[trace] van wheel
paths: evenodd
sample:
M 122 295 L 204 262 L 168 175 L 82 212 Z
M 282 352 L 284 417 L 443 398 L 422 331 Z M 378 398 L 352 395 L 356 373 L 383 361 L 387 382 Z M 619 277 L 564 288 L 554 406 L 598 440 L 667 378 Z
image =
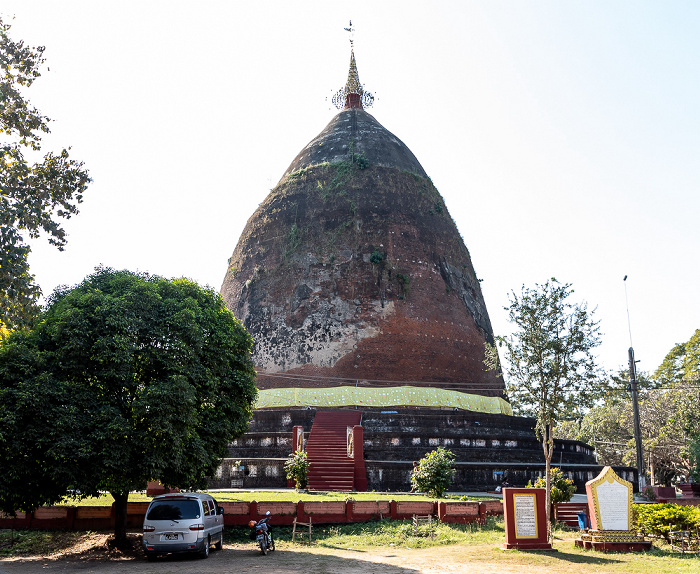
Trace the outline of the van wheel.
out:
M 149 562 L 151 562 L 155 561 L 157 557 L 155 553 L 151 552 L 146 552 L 146 557 Z
M 201 558 L 205 559 L 209 557 L 210 547 L 210 539 L 207 537 L 204 542 L 204 544 L 203 548 L 200 553 Z
M 223 531 L 221 531 L 219 536 L 219 540 L 215 543 L 214 548 L 217 550 L 222 550 L 223 548 Z

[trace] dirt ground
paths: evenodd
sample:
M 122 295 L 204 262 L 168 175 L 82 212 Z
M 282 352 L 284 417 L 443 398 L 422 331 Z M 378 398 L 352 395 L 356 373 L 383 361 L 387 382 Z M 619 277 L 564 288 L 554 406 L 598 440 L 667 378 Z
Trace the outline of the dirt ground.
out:
M 276 551 L 264 556 L 251 544 L 226 544 L 223 551 L 213 551 L 208 559 L 201 559 L 195 556 L 164 556 L 153 562 L 147 562 L 139 546 L 140 535 L 132 534 L 132 551 L 122 552 L 109 548 L 107 542 L 110 535 L 96 533 L 78 545 L 70 547 L 56 555 L 30 558 L 7 558 L 0 560 L 0 574 L 72 573 L 129 574 L 219 574 L 233 572 L 271 574 L 289 574 L 302 572 L 307 574 L 449 574 L 475 571 L 481 574 L 524 574 L 529 573 L 562 574 L 586 572 L 627 572 L 630 565 L 618 556 L 583 557 L 568 553 L 573 544 L 570 540 L 558 542 L 561 551 L 554 553 L 503 552 L 495 544 L 461 544 L 423 549 L 383 548 L 351 550 L 279 543 Z M 700 572 L 700 560 L 691 559 L 676 567 L 654 571 L 681 573 Z
M 0 574 L 70 573 L 131 574 L 160 574 L 177 573 L 220 574 L 224 572 L 262 572 L 272 574 L 287 574 L 302 572 L 310 574 L 424 574 L 465 572 L 465 547 L 439 547 L 417 550 L 383 548 L 357 551 L 279 543 L 279 549 L 264 556 L 251 544 L 227 544 L 221 552 L 212 551 L 209 558 L 204 560 L 195 556 L 165 556 L 148 563 L 139 547 L 139 535 L 131 534 L 132 551 L 123 552 L 108 548 L 109 534 L 95 533 L 81 543 L 52 556 L 25 558 L 7 558 L 0 560 Z M 479 572 L 485 574 L 522 574 L 519 565 L 512 568 L 504 564 L 479 563 Z M 494 554 L 493 545 L 469 545 L 469 553 Z

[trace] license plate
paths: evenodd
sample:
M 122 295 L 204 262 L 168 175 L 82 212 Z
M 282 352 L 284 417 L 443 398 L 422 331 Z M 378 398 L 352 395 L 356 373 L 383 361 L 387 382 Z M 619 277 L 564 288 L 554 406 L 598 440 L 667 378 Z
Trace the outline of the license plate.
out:
M 165 534 L 164 537 L 165 540 L 176 540 L 178 539 L 178 535 L 176 534 Z

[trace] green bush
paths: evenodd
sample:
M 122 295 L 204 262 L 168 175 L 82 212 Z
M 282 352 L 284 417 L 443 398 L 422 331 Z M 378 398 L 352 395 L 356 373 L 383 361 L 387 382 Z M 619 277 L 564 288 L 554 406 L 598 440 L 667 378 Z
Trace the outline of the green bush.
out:
M 307 475 L 309 464 L 307 454 L 305 451 L 297 451 L 289 455 L 290 456 L 289 460 L 285 462 L 284 467 L 286 474 L 286 478 L 289 480 L 294 480 L 297 489 L 304 489 L 307 484 Z
M 634 520 L 634 529 L 642 533 L 662 536 L 668 540 L 670 525 L 675 530 L 688 530 L 694 532 L 696 528 L 700 528 L 700 508 L 692 506 L 684 506 L 668 503 L 661 504 L 633 504 Z
M 567 478 L 559 468 L 554 467 L 550 469 L 550 479 L 551 491 L 550 495 L 552 504 L 556 504 L 570 501 L 576 491 L 576 487 L 571 479 Z M 546 488 L 546 477 L 538 477 L 533 485 L 530 480 L 526 486 L 529 488 Z
M 454 466 L 454 454 L 450 451 L 446 450 L 442 447 L 438 447 L 436 450 L 429 453 L 419 461 L 418 465 L 414 470 L 411 477 L 411 481 L 414 488 L 419 491 L 424 492 L 431 496 L 441 497 L 453 481 L 456 472 Z
M 362 154 L 352 154 L 353 161 L 361 171 L 369 167 L 370 163 L 368 159 L 363 152 Z

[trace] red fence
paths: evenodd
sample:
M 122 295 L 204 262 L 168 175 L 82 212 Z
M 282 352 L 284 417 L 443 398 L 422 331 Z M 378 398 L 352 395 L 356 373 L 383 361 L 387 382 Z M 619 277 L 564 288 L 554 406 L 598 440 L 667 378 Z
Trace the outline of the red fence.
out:
M 313 524 L 333 524 L 359 522 L 377 519 L 406 520 L 416 515 L 435 515 L 441 522 L 464 523 L 485 523 L 487 515 L 503 515 L 501 500 L 452 502 L 410 501 L 346 501 L 269 502 L 218 502 L 224 509 L 224 521 L 227 526 L 247 525 L 250 520 L 257 520 L 270 511 L 274 525 L 291 525 L 296 517 L 299 522 L 307 522 L 311 516 Z M 17 517 L 13 518 L 0 513 L 0 528 L 29 529 L 108 530 L 114 529 L 114 508 L 90 506 L 58 506 L 54 507 L 41 507 L 32 513 L 17 513 Z M 149 502 L 135 502 L 127 504 L 127 527 L 132 528 L 141 528 Z

